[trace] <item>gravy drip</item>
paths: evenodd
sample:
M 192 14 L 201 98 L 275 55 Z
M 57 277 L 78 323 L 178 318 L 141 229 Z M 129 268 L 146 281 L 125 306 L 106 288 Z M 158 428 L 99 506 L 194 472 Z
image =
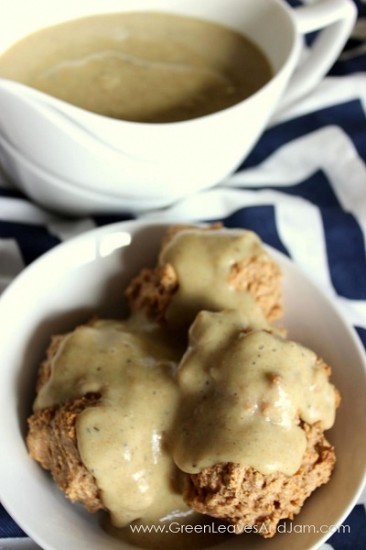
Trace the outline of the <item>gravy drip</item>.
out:
M 326 430 L 333 425 L 335 413 L 335 389 L 329 382 L 325 370 L 316 363 L 316 354 L 300 345 L 262 330 L 245 333 L 241 331 L 242 322 L 238 311 L 215 313 L 201 312 L 190 330 L 190 345 L 179 366 L 178 379 L 182 394 L 182 405 L 176 428 L 172 434 L 174 459 L 179 468 L 186 472 L 195 473 L 221 462 L 232 462 L 251 466 L 264 474 L 280 471 L 288 475 L 294 474 L 300 466 L 306 445 L 305 433 L 299 426 L 300 419 L 311 424 L 320 420 Z
M 262 255 L 266 253 L 258 236 L 250 231 L 236 231 L 223 228 L 213 231 L 206 231 L 190 229 L 177 232 L 163 249 L 160 255 L 159 261 L 160 265 L 171 264 L 178 275 L 179 288 L 172 298 L 166 312 L 166 319 L 171 326 L 188 326 L 194 319 L 197 313 L 202 310 L 215 311 L 226 309 L 240 309 L 245 313 L 252 328 L 267 328 L 268 324 L 258 304 L 249 292 L 237 291 L 230 281 L 230 271 L 233 266 L 244 259 Z
M 178 404 L 179 391 L 174 376 L 174 369 L 180 353 L 168 344 L 162 332 L 157 327 L 145 324 L 142 328 L 135 320 L 124 322 L 98 320 L 87 326 L 81 326 L 67 337 L 54 360 L 50 379 L 41 389 L 35 403 L 35 410 L 66 402 L 87 393 L 101 393 L 100 405 L 85 409 L 77 419 L 77 438 L 81 459 L 86 468 L 94 475 L 105 505 L 110 510 L 112 523 L 119 528 L 134 520 L 142 518 L 146 521 L 153 521 L 174 512 L 187 510 L 180 493 L 178 474 L 167 447 L 166 434 L 171 428 Z
M 113 118 L 142 122 L 167 122 L 191 119 L 224 109 L 241 101 L 254 93 L 272 77 L 272 70 L 266 57 L 256 45 L 240 34 L 226 27 L 203 20 L 164 13 L 147 12 L 102 14 L 70 21 L 38 31 L 18 42 L 0 56 L 0 77 L 15 80 L 89 111 Z

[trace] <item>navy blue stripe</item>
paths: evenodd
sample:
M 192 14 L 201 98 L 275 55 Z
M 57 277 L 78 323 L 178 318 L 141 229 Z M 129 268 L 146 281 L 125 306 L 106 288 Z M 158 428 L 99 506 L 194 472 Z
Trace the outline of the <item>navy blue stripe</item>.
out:
M 329 544 L 336 550 L 365 550 L 366 532 L 366 516 L 365 507 L 362 505 L 356 505 L 351 513 L 343 523 L 344 527 L 339 529 L 339 531 L 333 534 L 327 542 Z M 343 528 L 345 532 L 341 532 Z M 348 532 L 347 525 L 349 528 L 349 532 Z
M 286 0 L 289 5 L 293 7 L 297 7 L 302 5 L 304 3 L 300 0 Z
M 359 18 L 360 17 L 366 17 L 366 4 L 360 0 L 354 0 L 354 2 L 356 5 L 358 9 Z
M 366 329 L 365 329 L 362 327 L 355 327 L 355 329 L 366 351 Z
M 366 300 L 366 266 L 365 245 L 362 232 L 356 220 L 351 214 L 333 209 L 321 209 L 321 214 L 323 222 L 328 261 L 332 283 L 337 293 L 349 299 L 362 300 Z
M 247 207 L 238 210 L 222 220 L 212 220 L 215 221 L 222 221 L 226 227 L 233 228 L 243 228 L 251 230 L 257 233 L 263 241 L 280 251 L 289 256 L 288 251 L 281 240 L 277 231 L 275 216 L 275 208 L 271 205 Z
M 301 197 L 314 204 L 319 207 L 332 207 L 341 208 L 341 206 L 330 182 L 322 170 L 317 171 L 306 179 L 294 185 L 282 185 L 280 186 L 271 184 L 271 182 L 265 183 L 265 189 L 271 189 L 294 196 Z M 251 187 L 250 183 L 245 185 L 245 189 L 249 189 L 253 191 L 258 191 L 258 187 Z
M 353 142 L 361 158 L 366 161 L 366 118 L 364 110 L 359 100 L 354 100 L 323 109 L 279 124 L 274 127 L 267 130 L 246 160 L 239 169 L 240 170 L 258 165 L 262 162 L 279 148 L 286 144 L 303 136 L 327 126 L 339 126 L 349 137 Z
M 347 51 L 349 51 L 360 46 L 364 43 L 364 40 L 354 37 L 351 36 L 348 40 L 344 50 Z
M 14 521 L 0 503 L 0 538 L 7 538 L 22 537 L 22 538 L 27 536 L 23 531 Z
M 0 197 L 11 198 L 17 198 L 24 199 L 25 197 L 25 195 L 17 189 L 11 188 L 0 187 Z
M 362 54 L 353 58 L 345 60 L 340 60 L 335 64 L 330 73 L 331 76 L 343 76 L 350 75 L 355 73 L 366 72 L 366 54 Z
M 44 253 L 56 245 L 60 243 L 60 239 L 57 238 L 49 233 L 46 227 L 38 225 L 31 225 L 4 221 L 0 221 L 0 238 L 5 239 L 16 239 L 21 252 L 24 263 L 27 265 Z
M 121 221 L 126 221 L 136 219 L 133 215 L 123 212 L 117 214 L 95 215 L 92 218 L 94 222 L 98 227 Z

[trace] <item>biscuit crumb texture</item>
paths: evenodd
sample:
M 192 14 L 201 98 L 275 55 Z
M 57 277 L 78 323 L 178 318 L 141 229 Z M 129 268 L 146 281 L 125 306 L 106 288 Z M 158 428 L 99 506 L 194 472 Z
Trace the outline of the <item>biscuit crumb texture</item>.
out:
M 307 446 L 302 463 L 298 471 L 291 477 L 278 472 L 265 475 L 252 468 L 233 463 L 222 463 L 206 468 L 197 474 L 190 474 L 187 478 L 184 497 L 188 505 L 198 512 L 226 520 L 235 527 L 235 533 L 239 534 L 251 528 L 265 538 L 269 538 L 275 535 L 278 524 L 282 519 L 293 519 L 295 515 L 299 513 L 304 502 L 316 488 L 328 482 L 335 463 L 335 456 L 334 449 L 325 438 L 320 422 L 309 426 L 305 422 L 302 426 L 306 434 Z
M 57 485 L 72 502 L 81 502 L 91 513 L 104 508 L 97 485 L 93 476 L 82 464 L 77 444 L 76 423 L 78 415 L 85 409 L 97 405 L 99 399 L 99 395 L 88 395 L 67 404 L 48 408 L 35 412 L 28 420 L 29 430 L 27 436 L 27 445 L 31 457 L 38 461 L 44 469 L 49 470 Z

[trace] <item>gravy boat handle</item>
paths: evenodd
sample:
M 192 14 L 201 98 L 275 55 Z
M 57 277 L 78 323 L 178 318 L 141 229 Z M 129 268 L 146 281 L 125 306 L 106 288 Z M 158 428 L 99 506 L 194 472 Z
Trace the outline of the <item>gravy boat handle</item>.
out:
M 319 31 L 317 36 L 308 50 L 306 58 L 299 65 L 293 75 L 276 112 L 282 111 L 314 88 L 326 74 L 340 54 L 351 32 L 357 17 L 357 8 L 352 0 L 319 0 L 314 3 L 293 9 L 293 13 L 299 33 L 304 36 L 309 33 Z

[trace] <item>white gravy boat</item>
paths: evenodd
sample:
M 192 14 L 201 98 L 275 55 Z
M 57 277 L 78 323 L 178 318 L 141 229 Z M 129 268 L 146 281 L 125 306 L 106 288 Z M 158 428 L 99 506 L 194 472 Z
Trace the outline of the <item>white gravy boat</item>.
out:
M 240 165 L 256 143 L 275 110 L 290 104 L 313 88 L 329 69 L 347 40 L 356 19 L 356 9 L 352 0 L 322 0 L 293 10 L 282 0 L 104 0 L 64 0 L 56 4 L 47 0 L 0 0 L 0 53 L 31 32 L 64 21 L 93 14 L 126 11 L 163 11 L 213 20 L 242 32 L 262 48 L 272 64 L 274 75 L 268 83 L 251 97 L 234 106 L 217 113 L 189 121 L 159 124 L 121 121 L 91 113 L 13 81 L 0 78 L 0 160 L 9 176 L 35 200 L 48 207 L 69 214 L 124 210 L 136 211 L 167 205 L 180 198 L 221 182 Z M 305 34 L 320 29 L 319 36 L 310 49 L 306 61 L 299 65 Z

